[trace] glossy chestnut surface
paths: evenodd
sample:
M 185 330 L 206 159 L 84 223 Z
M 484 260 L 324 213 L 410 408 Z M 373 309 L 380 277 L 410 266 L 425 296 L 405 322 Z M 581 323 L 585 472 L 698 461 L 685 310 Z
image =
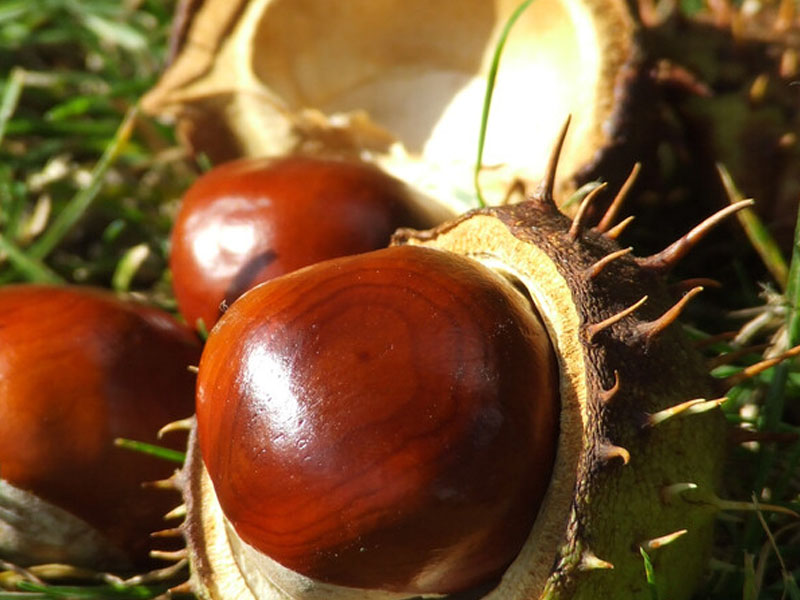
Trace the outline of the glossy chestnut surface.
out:
M 208 339 L 198 374 L 197 419 L 201 452 L 223 511 L 242 539 L 290 569 L 319 581 L 353 587 L 407 592 L 411 594 L 452 593 L 485 583 L 500 575 L 516 555 L 530 531 L 548 483 L 556 446 L 559 407 L 555 358 L 543 325 L 524 299 L 507 282 L 475 262 L 444 252 L 414 247 L 396 247 L 324 262 L 255 287 L 230 307 Z
M 176 465 L 163 460 L 114 446 L 117 436 L 164 445 L 156 436 L 160 426 L 193 413 L 194 377 L 186 368 L 198 360 L 200 347 L 193 333 L 161 310 L 117 299 L 109 293 L 81 288 L 16 285 L 0 288 L 0 476 L 13 485 L 69 511 L 95 527 L 136 562 L 147 558 L 151 532 L 166 528 L 162 516 L 180 501 L 176 494 L 142 487 L 142 483 L 170 477 Z
M 408 209 L 407 193 L 403 184 L 370 165 L 339 160 L 294 156 L 276 159 L 245 159 L 221 165 L 201 176 L 186 193 L 173 230 L 170 262 L 174 289 L 181 313 L 193 327 L 200 318 L 209 330 L 219 317 L 221 303 L 229 304 L 254 285 L 304 266 L 332 258 L 385 247 L 397 227 L 424 225 Z

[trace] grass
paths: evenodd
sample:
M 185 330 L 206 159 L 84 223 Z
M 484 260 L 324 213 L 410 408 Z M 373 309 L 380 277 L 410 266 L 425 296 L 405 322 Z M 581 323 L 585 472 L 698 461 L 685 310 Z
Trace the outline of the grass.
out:
M 486 90 L 481 114 L 477 152 L 477 156 L 473 174 L 474 185 L 479 207 L 483 208 L 487 206 L 480 184 L 480 174 L 483 167 L 483 157 L 485 142 L 495 83 L 498 70 L 503 50 L 508 37 L 514 25 L 534 0 L 524 0 L 515 9 L 505 23 L 494 50 L 487 78 Z
M 172 6 L 161 1 L 71 0 L 35 0 L 31 2 L 4 0 L 0 2 L 0 184 L 0 283 L 19 281 L 50 282 L 59 281 L 113 287 L 120 291 L 132 289 L 167 307 L 173 306 L 165 269 L 168 234 L 178 195 L 194 176 L 193 166 L 184 161 L 169 129 L 137 113 L 138 98 L 154 83 L 164 63 Z
M 153 0 L 0 0 L 0 284 L 26 282 L 92 284 L 140 296 L 174 311 L 166 264 L 169 231 L 180 193 L 190 182 L 198 169 L 177 147 L 172 130 L 140 114 L 135 107 L 140 96 L 154 83 L 166 57 L 172 3 Z M 752 432 L 753 441 L 735 446 L 726 478 L 726 495 L 739 501 L 754 496 L 754 508 L 764 501 L 797 508 L 800 491 L 800 366 L 793 360 L 735 387 L 724 410 L 736 430 Z M 721 519 L 710 577 L 699 597 L 708 600 L 800 598 L 800 524 L 788 516 L 758 511 Z M 765 226 L 745 216 L 754 249 L 769 268 L 743 275 L 743 287 L 756 290 L 764 280 L 772 289 L 768 302 L 748 312 L 755 342 L 768 341 L 773 349 L 800 344 L 800 222 L 792 256 L 781 256 Z M 165 584 L 157 583 L 42 578 L 33 573 L 19 574 L 8 566 L 0 567 L 0 600 L 22 598 L 152 598 L 164 593 Z M 727 376 L 761 359 L 761 352 L 753 352 L 714 372 Z M 728 339 L 706 347 L 710 358 L 736 350 Z M 658 577 L 644 550 L 642 575 L 653 586 Z M 707 338 L 703 322 L 693 324 L 696 335 Z M 725 181 L 733 195 L 735 182 Z M 722 310 L 708 305 L 706 311 Z

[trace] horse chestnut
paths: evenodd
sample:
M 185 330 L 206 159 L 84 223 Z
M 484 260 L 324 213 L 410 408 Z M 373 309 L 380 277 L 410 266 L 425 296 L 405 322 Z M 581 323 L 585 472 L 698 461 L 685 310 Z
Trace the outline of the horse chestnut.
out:
M 482 265 L 454 254 L 416 247 L 395 247 L 327 261 L 275 279 L 248 292 L 233 304 L 210 335 L 200 363 L 197 398 L 198 438 L 202 456 L 224 513 L 242 540 L 287 568 L 317 581 L 343 586 L 417 594 L 454 593 L 496 579 L 516 556 L 528 535 L 549 482 L 558 432 L 559 409 L 556 359 L 543 325 L 527 301 L 511 284 Z
M 192 414 L 194 378 L 185 368 L 197 360 L 201 349 L 193 333 L 161 310 L 118 299 L 108 293 L 82 288 L 17 285 L 0 288 L 0 474 L 4 482 L 66 511 L 88 523 L 131 563 L 142 562 L 147 556 L 151 532 L 163 528 L 163 515 L 175 506 L 177 498 L 161 490 L 143 488 L 142 483 L 171 476 L 174 466 L 162 460 L 114 446 L 117 436 L 155 443 L 157 430 L 166 423 Z M 5 538 L 0 549 L 5 558 L 24 563 L 55 559 L 51 555 L 27 556 L 15 554 Z
M 422 221 L 408 207 L 408 195 L 403 184 L 368 164 L 339 160 L 294 156 L 277 159 L 247 159 L 224 164 L 201 176 L 186 193 L 174 226 L 170 261 L 174 290 L 181 313 L 192 326 L 201 318 L 208 329 L 218 320 L 222 303 L 229 304 L 249 288 L 271 278 L 326 259 L 378 249 L 387 245 L 392 234 L 399 226 L 420 226 Z

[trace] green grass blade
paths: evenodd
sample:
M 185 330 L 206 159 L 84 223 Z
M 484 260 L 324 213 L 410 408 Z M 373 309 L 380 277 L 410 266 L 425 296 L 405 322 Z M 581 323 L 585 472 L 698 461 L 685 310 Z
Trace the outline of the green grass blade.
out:
M 208 328 L 202 318 L 198 318 L 195 324 L 198 333 L 203 341 L 207 340 L 209 333 Z
M 800 343 L 800 210 L 798 210 L 792 255 L 788 274 L 786 295 L 789 308 L 788 324 L 788 339 L 790 347 Z
M 789 308 L 787 318 L 787 346 L 791 348 L 800 343 L 800 246 L 800 209 L 797 218 L 792 257 L 787 278 L 786 302 Z M 785 395 L 785 390 L 791 364 L 787 361 L 775 367 L 772 383 L 765 405 L 765 416 L 764 428 L 769 431 L 776 431 L 783 415 Z
M 777 243 L 754 210 L 748 208 L 738 212 L 737 217 L 742 225 L 751 243 L 761 258 L 764 264 L 783 290 L 787 288 L 788 267 Z M 717 164 L 717 168 L 731 204 L 744 199 L 743 194 L 739 191 L 726 167 L 721 164 Z
M 105 585 L 101 586 L 93 585 L 83 586 L 49 585 L 24 581 L 18 584 L 19 589 L 24 592 L 30 592 L 34 594 L 18 594 L 16 598 L 47 598 L 56 599 L 60 598 L 81 599 L 109 599 L 113 598 L 121 600 L 148 599 L 153 598 L 165 591 L 165 586 L 152 587 L 140 585 L 136 586 L 117 586 Z
M 786 298 L 789 309 L 787 317 L 787 346 L 792 347 L 800 343 L 800 246 L 800 209 L 797 218 L 792 256 L 788 272 Z M 784 414 L 787 381 L 792 366 L 787 360 L 775 367 L 763 408 L 759 429 L 765 431 L 777 431 Z M 753 487 L 756 497 L 760 497 L 767 483 L 778 456 L 778 451 L 773 444 L 765 444 L 760 455 Z M 751 520 L 744 538 L 748 546 L 756 542 L 757 528 L 755 522 Z M 782 491 L 786 493 L 787 485 L 782 485 Z M 782 496 L 775 494 L 774 499 L 779 500 Z
M 787 282 L 786 300 L 789 309 L 787 319 L 787 345 L 792 347 L 800 343 L 800 208 L 797 215 L 792 256 L 788 273 Z M 766 425 L 776 427 L 783 413 L 784 397 L 787 380 L 791 371 L 789 362 L 776 366 L 775 374 L 766 403 L 768 413 L 770 420 Z M 790 457 L 791 461 L 788 465 L 788 473 L 797 472 L 800 455 L 800 442 L 796 442 L 794 446 L 786 455 Z M 777 498 L 782 498 L 787 493 L 790 483 L 787 477 L 776 488 L 775 493 Z M 774 455 L 768 465 L 762 465 L 762 468 L 769 468 L 774 460 Z M 760 472 L 764 480 L 766 475 Z
M 143 34 L 132 27 L 123 22 L 110 20 L 96 14 L 94 15 L 89 14 L 83 17 L 86 27 L 94 33 L 102 40 L 113 43 L 130 51 L 141 52 L 147 48 L 147 40 Z
M 29 3 L 23 0 L 15 0 L 13 1 L 7 1 L 0 4 L 0 25 L 6 22 L 12 22 L 16 21 L 26 14 L 30 8 Z
M 12 70 L 11 76 L 8 80 L 4 90 L 0 104 L 0 144 L 2 143 L 8 124 L 18 105 L 21 94 L 25 81 L 25 70 L 18 68 Z
M 478 144 L 477 158 L 474 170 L 474 185 L 477 198 L 480 207 L 486 207 L 486 202 L 480 187 L 480 174 L 482 166 L 484 148 L 489 116 L 499 63 L 507 39 L 514 24 L 534 0 L 525 0 L 515 10 L 506 22 L 495 47 L 488 75 L 482 110 Z
M 44 119 L 50 122 L 64 120 L 73 117 L 86 115 L 92 109 L 99 106 L 103 106 L 107 104 L 107 99 L 103 97 L 91 96 L 77 96 L 69 99 L 55 106 L 47 111 L 44 115 Z
M 118 292 L 128 292 L 132 282 L 137 272 L 149 255 L 149 247 L 144 243 L 135 246 L 126 251 L 118 263 L 116 268 L 112 277 L 112 288 Z
M 117 438 L 115 441 L 115 446 L 138 452 L 151 455 L 171 462 L 182 464 L 185 460 L 185 453 L 149 443 L 123 438 Z
M 0 234 L 0 249 L 6 256 L 8 260 L 14 267 L 19 274 L 27 281 L 35 283 L 58 284 L 64 283 L 63 279 L 41 262 L 31 257 Z
M 743 574 L 744 578 L 743 587 L 742 600 L 758 600 L 758 591 L 757 578 L 755 568 L 754 556 L 749 553 L 745 553 L 744 558 L 744 563 Z
M 96 197 L 101 188 L 104 176 L 124 147 L 132 133 L 138 111 L 136 107 L 129 110 L 119 127 L 115 136 L 93 169 L 89 185 L 78 192 L 62 210 L 43 234 L 30 248 L 29 257 L 41 260 L 46 257 L 61 241 L 68 232 L 78 221 L 83 215 Z
M 800 600 L 800 588 L 794 576 L 789 573 L 786 578 L 785 583 L 785 588 L 791 600 Z
M 656 584 L 654 567 L 650 558 L 644 548 L 640 547 L 640 553 L 643 559 L 644 566 L 647 585 L 650 595 L 651 600 L 659 600 L 659 596 Z
M 18 182 L 14 181 L 11 169 L 4 165 L 0 166 L 0 227 L 3 235 L 12 240 L 16 240 L 23 220 L 22 218 L 26 204 L 25 187 Z

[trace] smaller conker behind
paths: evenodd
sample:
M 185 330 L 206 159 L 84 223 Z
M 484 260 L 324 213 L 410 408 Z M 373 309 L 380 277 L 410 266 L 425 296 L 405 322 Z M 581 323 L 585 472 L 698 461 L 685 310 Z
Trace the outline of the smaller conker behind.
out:
M 199 178 L 186 192 L 171 237 L 170 267 L 173 275 L 173 286 L 180 312 L 192 327 L 201 320 L 208 330 L 215 324 L 223 309 L 248 289 L 262 282 L 305 266 L 336 257 L 360 253 L 385 247 L 395 229 L 405 226 L 419 227 L 432 224 L 431 218 L 412 208 L 409 192 L 404 184 L 371 165 L 350 160 L 304 156 L 290 156 L 278 158 L 243 159 L 218 166 Z
M 210 335 L 200 363 L 197 402 L 198 439 L 203 459 L 228 522 L 243 542 L 244 552 L 259 552 L 301 576 L 322 584 L 400 593 L 406 596 L 455 593 L 495 581 L 518 554 L 530 531 L 548 485 L 555 453 L 559 410 L 556 359 L 541 321 L 521 294 L 505 280 L 477 262 L 449 253 L 408 245 L 320 263 L 256 287 L 233 304 Z

